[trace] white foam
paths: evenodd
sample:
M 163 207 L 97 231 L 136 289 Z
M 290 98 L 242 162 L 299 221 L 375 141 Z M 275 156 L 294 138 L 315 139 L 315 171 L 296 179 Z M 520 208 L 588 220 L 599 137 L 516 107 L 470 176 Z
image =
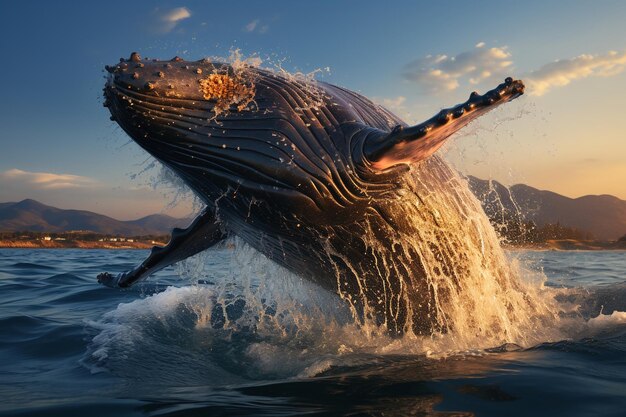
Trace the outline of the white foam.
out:
M 615 311 L 610 314 L 600 314 L 597 316 L 588 320 L 584 325 L 580 336 L 589 337 L 593 337 L 608 332 L 619 330 L 626 330 L 626 312 L 620 311 Z

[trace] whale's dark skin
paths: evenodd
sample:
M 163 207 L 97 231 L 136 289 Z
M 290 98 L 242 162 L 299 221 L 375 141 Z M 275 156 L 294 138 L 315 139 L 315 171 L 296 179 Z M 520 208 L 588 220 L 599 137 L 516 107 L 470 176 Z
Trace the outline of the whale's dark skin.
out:
M 450 135 L 481 114 L 524 93 L 523 82 L 509 79 L 484 95 L 473 93 L 465 103 L 443 110 L 424 123 L 410 127 L 390 113 L 357 93 L 324 82 L 309 83 L 257 68 L 241 68 L 204 60 L 192 62 L 176 58 L 170 61 L 142 60 L 136 53 L 107 70 L 110 74 L 104 90 L 105 103 L 114 119 L 134 141 L 178 175 L 207 204 L 205 209 L 186 230 L 175 229 L 169 245 L 156 248 L 138 268 L 120 275 L 100 274 L 97 280 L 108 286 L 127 287 L 157 271 L 214 245 L 228 236 L 236 235 L 274 261 L 326 289 L 337 293 L 353 305 L 356 316 L 370 317 L 396 335 L 410 330 L 420 335 L 442 330 L 438 324 L 419 254 L 409 254 L 400 260 L 395 252 L 394 233 L 408 227 L 386 204 L 399 193 L 402 176 L 412 164 L 430 163 L 436 171 L 440 160 L 434 153 Z M 367 243 L 365 229 L 373 231 L 379 248 L 374 252 Z M 384 263 L 391 272 L 381 276 L 380 265 Z M 412 301 L 400 297 L 400 286 Z

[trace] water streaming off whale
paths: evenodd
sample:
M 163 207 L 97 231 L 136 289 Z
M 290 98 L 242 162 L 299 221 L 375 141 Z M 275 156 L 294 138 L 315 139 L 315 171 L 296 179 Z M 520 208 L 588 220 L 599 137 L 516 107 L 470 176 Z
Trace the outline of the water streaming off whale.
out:
M 204 60 L 193 62 L 175 58 L 170 61 L 144 60 L 136 52 L 114 67 L 106 67 L 110 75 L 103 91 L 113 119 L 141 146 L 180 177 L 207 206 L 186 230 L 174 230 L 171 242 L 163 248 L 155 248 L 142 265 L 117 276 L 106 273 L 98 275 L 99 282 L 112 287 L 128 287 L 162 268 L 212 246 L 227 236 L 237 236 L 275 262 L 346 300 L 355 321 L 365 328 L 373 325 L 394 334 L 428 335 L 451 332 L 465 325 L 446 306 L 464 305 L 467 313 L 494 307 L 491 297 L 516 290 L 507 270 L 497 260 L 497 242 L 468 191 L 443 160 L 434 154 L 450 135 L 484 113 L 523 94 L 524 83 L 509 78 L 485 94 L 472 93 L 466 102 L 440 112 L 421 124 L 409 126 L 389 112 L 357 93 L 306 77 L 249 66 L 239 60 L 229 63 Z M 473 328 L 480 338 L 492 332 L 493 325 L 512 332 L 510 321 L 519 320 L 519 302 L 510 299 L 504 309 L 487 313 L 501 323 L 477 323 Z M 465 293 L 484 284 L 489 291 L 478 290 L 479 299 L 470 302 Z M 481 270 L 492 271 L 480 280 Z M 529 299 L 531 310 L 539 306 Z M 460 230 L 468 230 L 461 239 Z

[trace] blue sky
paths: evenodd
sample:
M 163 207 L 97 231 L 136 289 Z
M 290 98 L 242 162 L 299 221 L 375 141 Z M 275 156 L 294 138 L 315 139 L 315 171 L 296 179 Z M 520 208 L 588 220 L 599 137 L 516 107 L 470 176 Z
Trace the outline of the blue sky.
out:
M 529 87 L 527 95 L 471 126 L 442 152 L 463 172 L 496 179 L 508 183 L 523 182 L 572 196 L 609 193 L 626 199 L 626 143 L 622 125 L 626 86 L 626 1 L 479 2 L 479 6 L 464 2 L 369 2 L 365 1 L 273 2 L 146 2 L 3 1 L 0 5 L 4 25 L 0 26 L 2 97 L 0 101 L 0 201 L 15 201 L 29 196 L 59 207 L 89 209 L 126 219 L 160 211 L 181 215 L 189 209 L 188 201 L 171 208 L 172 195 L 163 187 L 151 188 L 159 172 L 153 169 L 135 177 L 151 163 L 147 155 L 128 140 L 102 106 L 103 67 L 136 50 L 144 56 L 166 58 L 177 55 L 190 59 L 226 55 L 236 47 L 245 55 L 258 54 L 269 66 L 281 61 L 283 68 L 308 72 L 328 67 L 321 79 L 353 89 L 381 102 L 412 123 L 429 117 L 440 108 L 460 102 L 474 89 L 483 91 L 509 75 L 526 80 Z

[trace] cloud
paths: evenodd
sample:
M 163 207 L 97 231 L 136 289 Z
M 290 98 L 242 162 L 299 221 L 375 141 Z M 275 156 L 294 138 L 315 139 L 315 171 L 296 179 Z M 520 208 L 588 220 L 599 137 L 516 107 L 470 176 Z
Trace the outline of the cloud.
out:
M 399 95 L 394 97 L 373 97 L 371 98 L 373 102 L 383 107 L 402 119 L 403 120 L 408 122 L 412 121 L 413 116 L 407 103 L 407 97 Z
M 255 32 L 258 33 L 263 34 L 267 32 L 270 26 L 266 25 L 261 25 L 261 20 L 259 19 L 254 19 L 246 25 L 243 27 L 244 32 L 251 33 Z
M 535 71 L 530 72 L 526 78 L 529 89 L 529 93 L 538 96 L 542 95 L 554 88 L 566 86 L 575 80 L 590 77 L 608 77 L 616 75 L 622 72 L 626 67 L 626 51 L 622 52 L 611 51 L 604 55 L 595 55 L 585 54 L 569 59 L 559 60 L 545 65 Z
M 381 105 L 390 111 L 398 113 L 406 111 L 405 103 L 407 98 L 403 96 L 398 96 L 390 98 L 372 97 L 372 101 L 377 104 Z
M 0 173 L 0 180 L 14 184 L 17 184 L 35 189 L 46 190 L 51 190 L 92 187 L 97 185 L 97 181 L 91 178 L 82 176 L 67 174 L 58 174 L 42 172 L 31 172 L 18 169 L 11 169 Z
M 160 19 L 162 23 L 161 30 L 162 32 L 167 33 L 173 30 L 181 21 L 191 17 L 191 12 L 185 7 L 179 7 L 164 12 L 160 15 Z
M 506 72 L 511 72 L 513 62 L 506 46 L 486 48 L 484 42 L 478 42 L 473 49 L 451 57 L 445 54 L 435 55 L 427 55 L 408 64 L 405 69 L 404 76 L 407 80 L 415 82 L 427 92 L 431 93 L 456 90 L 463 82 L 475 85 L 494 78 L 502 78 Z
M 427 93 L 434 93 L 454 91 L 460 87 L 474 86 L 488 82 L 492 83 L 501 82 L 504 77 L 512 74 L 514 70 L 512 55 L 506 46 L 487 48 L 485 42 L 478 42 L 472 50 L 466 51 L 454 56 L 449 56 L 444 54 L 430 55 L 416 60 L 406 65 L 404 72 L 404 78 L 415 83 Z M 540 96 L 555 88 L 569 85 L 572 81 L 589 77 L 608 77 L 616 75 L 626 70 L 626 51 L 619 52 L 611 51 L 603 55 L 584 54 L 573 58 L 558 60 L 547 64 L 534 71 L 527 72 L 520 77 L 526 82 L 528 94 Z
M 252 21 L 245 26 L 244 29 L 247 32 L 253 32 L 256 28 L 260 21 L 259 19 L 256 19 Z

